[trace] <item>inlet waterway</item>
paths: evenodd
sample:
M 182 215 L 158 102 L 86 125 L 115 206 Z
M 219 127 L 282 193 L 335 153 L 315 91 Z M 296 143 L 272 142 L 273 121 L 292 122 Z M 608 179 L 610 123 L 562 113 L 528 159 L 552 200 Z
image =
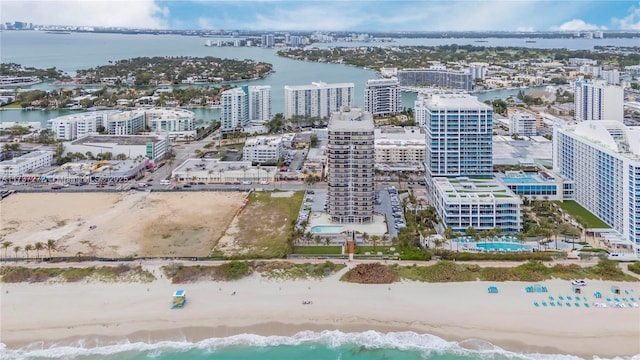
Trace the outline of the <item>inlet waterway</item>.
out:
M 355 86 L 355 106 L 362 106 L 364 101 L 364 88 L 366 81 L 378 77 L 374 71 L 346 65 L 300 61 L 276 56 L 276 49 L 266 49 L 255 47 L 204 47 L 205 41 L 217 39 L 175 35 L 142 35 L 85 33 L 55 34 L 33 31 L 2 31 L 0 35 L 3 63 L 13 63 L 40 68 L 56 68 L 72 75 L 79 69 L 86 69 L 133 57 L 174 56 L 191 56 L 196 57 L 213 56 L 222 58 L 249 59 L 271 63 L 275 72 L 264 79 L 234 83 L 239 85 L 272 85 L 272 114 L 284 111 L 284 86 L 308 84 L 315 81 L 330 83 L 352 82 Z M 546 48 L 591 49 L 597 45 L 633 46 L 638 39 L 609 39 L 605 42 L 600 39 L 537 39 L 535 43 L 528 43 L 523 39 L 489 38 L 478 44 L 478 39 L 400 39 L 391 43 L 342 43 L 318 44 L 318 46 L 383 46 L 465 44 L 488 46 L 516 46 Z M 45 125 L 48 119 L 72 113 L 68 110 L 33 111 L 8 110 L 0 112 L 0 121 L 38 121 Z M 476 94 L 481 101 L 514 96 L 519 89 Z M 206 122 L 219 118 L 220 109 L 194 109 L 197 119 L 202 119 Z M 415 93 L 403 93 L 403 107 L 412 107 L 416 97 Z M 56 87 L 49 84 L 39 84 L 27 88 L 48 90 Z

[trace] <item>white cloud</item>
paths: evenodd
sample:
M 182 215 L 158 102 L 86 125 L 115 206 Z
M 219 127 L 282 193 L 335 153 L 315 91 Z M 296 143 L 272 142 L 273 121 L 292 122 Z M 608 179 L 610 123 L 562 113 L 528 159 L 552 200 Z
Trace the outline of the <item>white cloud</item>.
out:
M 203 17 L 199 17 L 197 20 L 199 29 L 203 29 L 207 30 L 214 29 L 211 19 L 210 19 Z
M 516 30 L 518 32 L 534 32 L 535 30 L 534 28 L 529 26 L 530 27 L 517 27 Z
M 0 21 L 5 22 L 22 21 L 37 24 L 112 27 L 159 28 L 168 28 L 167 21 L 169 15 L 169 9 L 156 4 L 154 0 L 117 0 L 113 1 L 101 0 L 69 0 L 57 1 L 35 0 L 1 0 L 0 5 Z
M 594 30 L 605 30 L 606 27 L 587 23 L 580 19 L 574 19 L 564 23 L 559 26 L 552 26 L 549 30 L 558 31 L 573 31 Z
M 620 29 L 627 30 L 640 30 L 640 7 L 631 7 L 629 15 L 621 19 L 615 18 L 611 19 L 613 23 L 618 25 Z

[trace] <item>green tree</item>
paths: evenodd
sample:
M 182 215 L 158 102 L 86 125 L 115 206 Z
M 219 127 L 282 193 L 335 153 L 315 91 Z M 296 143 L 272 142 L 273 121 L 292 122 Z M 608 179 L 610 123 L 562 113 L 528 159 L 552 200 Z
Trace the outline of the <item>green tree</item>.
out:
M 35 249 L 37 253 L 36 257 L 38 260 L 40 259 L 39 252 L 45 248 L 44 244 L 41 242 L 36 242 L 34 245 L 34 249 Z
M 49 258 L 51 258 L 51 252 L 57 250 L 57 246 L 56 241 L 52 239 L 48 239 L 47 243 L 45 245 L 47 249 L 49 254 Z
M 25 244 L 24 250 L 26 254 L 26 258 L 29 259 L 29 251 L 32 251 L 34 249 L 33 245 L 29 244 L 27 244 L 26 246 Z
M 12 246 L 14 244 L 10 241 L 4 241 L 1 243 L 3 250 L 4 248 L 5 256 L 5 260 L 7 257 L 7 252 L 8 248 Z

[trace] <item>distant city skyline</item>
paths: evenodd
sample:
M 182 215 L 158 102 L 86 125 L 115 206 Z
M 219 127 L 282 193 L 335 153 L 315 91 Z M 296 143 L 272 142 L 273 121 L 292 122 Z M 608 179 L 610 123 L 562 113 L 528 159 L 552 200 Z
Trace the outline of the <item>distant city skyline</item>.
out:
M 187 30 L 327 31 L 382 32 L 411 31 L 556 31 L 640 30 L 640 2 L 627 0 L 599 1 L 558 1 L 536 0 L 488 1 L 470 0 L 464 1 L 422 0 L 377 1 L 363 0 L 340 1 L 246 0 L 192 0 L 188 1 L 164 0 L 58 0 L 3 0 L 0 4 L 0 19 L 2 23 L 19 21 L 41 25 L 56 25 Z

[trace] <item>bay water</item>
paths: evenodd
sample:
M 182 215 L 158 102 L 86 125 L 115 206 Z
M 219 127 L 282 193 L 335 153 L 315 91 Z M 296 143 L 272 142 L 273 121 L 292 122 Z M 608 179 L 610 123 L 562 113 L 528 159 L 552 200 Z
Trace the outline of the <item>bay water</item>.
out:
M 0 31 L 1 62 L 41 68 L 53 67 L 73 75 L 77 70 L 90 68 L 129 58 L 160 56 L 191 56 L 195 57 L 212 56 L 223 58 L 249 59 L 271 63 L 275 72 L 264 79 L 234 83 L 238 85 L 272 85 L 272 114 L 283 112 L 284 104 L 284 86 L 309 84 L 315 81 L 330 83 L 351 82 L 355 85 L 355 106 L 364 105 L 364 88 L 367 80 L 379 77 L 373 71 L 346 65 L 298 61 L 277 56 L 276 49 L 267 49 L 256 47 L 206 47 L 204 42 L 218 38 L 205 38 L 196 36 L 81 33 L 57 34 L 35 31 Z M 415 39 L 399 39 L 390 43 L 362 43 L 354 42 L 313 44 L 318 47 L 341 46 L 433 46 L 450 44 L 492 46 L 514 46 L 544 48 L 591 49 L 597 45 L 637 46 L 637 39 L 536 39 L 535 43 L 526 42 L 524 38 L 513 39 L 509 38 L 470 39 L 464 38 L 419 38 Z M 69 114 L 68 110 L 32 111 L 9 110 L 0 112 L 0 121 L 38 121 L 45 125 L 48 119 Z M 516 96 L 518 89 L 477 94 L 480 101 Z M 197 119 L 203 119 L 205 123 L 219 118 L 219 109 L 194 109 Z M 412 108 L 416 93 L 402 93 L 403 107 Z M 30 86 L 25 89 L 51 89 L 55 87 L 47 83 Z

